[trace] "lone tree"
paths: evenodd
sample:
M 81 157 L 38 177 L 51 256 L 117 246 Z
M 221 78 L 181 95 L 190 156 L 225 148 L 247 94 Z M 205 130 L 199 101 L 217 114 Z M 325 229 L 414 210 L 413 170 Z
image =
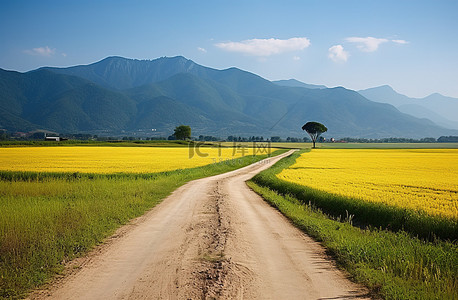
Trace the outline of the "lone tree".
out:
M 185 140 L 191 138 L 191 127 L 186 125 L 179 125 L 181 126 L 177 126 L 174 130 L 174 132 L 173 137 L 174 135 L 176 139 L 181 140 Z
M 317 122 L 307 122 L 306 124 L 302 126 L 302 130 L 305 130 L 310 136 L 313 143 L 313 148 L 315 148 L 315 145 L 316 141 L 321 134 L 327 131 L 327 127 L 322 124 Z

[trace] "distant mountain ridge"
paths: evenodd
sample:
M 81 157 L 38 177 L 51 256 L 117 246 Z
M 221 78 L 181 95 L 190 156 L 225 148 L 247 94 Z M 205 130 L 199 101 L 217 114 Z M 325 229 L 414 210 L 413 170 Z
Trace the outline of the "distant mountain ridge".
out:
M 342 88 L 311 88 L 279 85 L 254 74 L 235 68 L 217 70 L 199 65 L 183 57 L 165 57 L 153 60 L 138 60 L 119 57 L 109 57 L 96 63 L 65 68 L 54 68 L 48 67 L 24 73 L 0 70 L 0 127 L 13 131 L 27 130 L 39 128 L 61 132 L 94 132 L 113 135 L 129 132 L 149 132 L 153 129 L 157 135 L 166 136 L 172 133 L 175 126 L 182 124 L 191 125 L 194 135 L 204 134 L 224 137 L 228 135 L 255 136 L 304 136 L 300 126 L 310 120 L 322 122 L 328 127 L 328 136 L 377 138 L 388 137 L 435 137 L 458 134 L 458 132 L 440 127 L 430 121 L 413 117 L 402 113 L 390 105 L 370 101 L 356 92 Z
M 398 108 L 402 112 L 421 118 L 427 118 L 444 127 L 458 129 L 458 99 L 444 96 L 438 93 L 435 93 L 423 98 L 411 98 L 396 92 L 393 88 L 387 85 L 357 91 L 370 100 L 377 102 L 390 104 Z
M 144 60 L 130 59 L 115 56 L 108 57 L 96 63 L 63 68 L 49 67 L 40 68 L 57 73 L 76 76 L 84 78 L 105 87 L 121 90 L 161 81 L 167 79 L 176 74 L 181 73 L 189 73 L 197 75 L 203 75 L 206 71 L 204 68 L 181 56 L 169 58 L 166 57 L 153 60 Z
M 274 83 L 281 86 L 298 87 L 302 87 L 310 89 L 323 89 L 328 88 L 324 85 L 319 85 L 309 84 L 299 81 L 295 79 L 290 79 L 288 80 L 283 80 L 271 81 Z

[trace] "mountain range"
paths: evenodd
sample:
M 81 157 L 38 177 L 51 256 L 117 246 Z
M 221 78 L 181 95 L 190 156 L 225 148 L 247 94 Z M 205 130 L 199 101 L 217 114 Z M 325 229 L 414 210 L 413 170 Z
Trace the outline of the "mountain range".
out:
M 319 121 L 328 127 L 328 136 L 377 138 L 390 137 L 438 137 L 442 135 L 457 135 L 458 131 L 445 128 L 425 118 L 418 118 L 402 112 L 391 104 L 374 102 L 357 92 L 340 87 L 334 88 L 307 84 L 294 80 L 272 82 L 252 73 L 235 68 L 219 70 L 201 66 L 183 57 L 164 57 L 153 60 L 138 60 L 119 57 L 109 57 L 96 63 L 64 68 L 47 67 L 24 73 L 0 69 L 0 127 L 12 131 L 26 131 L 42 129 L 60 132 L 88 132 L 110 135 L 118 135 L 135 132 L 141 134 L 169 136 L 175 127 L 181 124 L 191 125 L 194 135 L 204 134 L 224 137 L 228 135 L 253 136 L 304 136 L 301 127 L 306 121 Z
M 309 84 L 299 81 L 295 79 L 288 79 L 290 80 L 285 80 L 271 81 L 274 83 L 281 86 L 298 87 L 302 87 L 310 89 L 323 89 L 327 88 L 327 87 L 323 85 L 319 85 Z
M 400 111 L 414 116 L 420 118 L 426 118 L 431 120 L 441 126 L 448 128 L 458 129 L 458 99 L 444 96 L 438 93 L 435 93 L 423 98 L 411 98 L 398 93 L 388 85 L 357 91 L 362 95 L 368 99 L 377 102 L 390 104 L 394 106 Z

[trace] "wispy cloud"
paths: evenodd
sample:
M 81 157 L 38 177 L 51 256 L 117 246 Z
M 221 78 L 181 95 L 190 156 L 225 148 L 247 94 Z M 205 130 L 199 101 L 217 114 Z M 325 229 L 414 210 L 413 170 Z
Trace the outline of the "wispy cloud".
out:
M 357 48 L 364 52 L 373 52 L 377 50 L 378 50 L 379 46 L 383 43 L 391 42 L 399 44 L 408 44 L 409 42 L 405 40 L 399 39 L 391 39 L 391 40 L 383 38 L 365 37 L 349 37 L 344 40 L 348 42 L 357 44 Z
M 203 53 L 207 53 L 207 50 L 204 48 L 200 47 L 196 48 L 199 49 L 197 50 Z
M 310 46 L 310 39 L 303 37 L 295 37 L 297 38 L 283 39 L 285 40 L 272 38 L 268 39 L 254 39 L 246 40 L 239 42 L 230 42 L 218 43 L 214 45 L 221 49 L 232 52 L 236 52 L 256 56 L 263 56 L 263 57 L 281 53 L 302 50 Z
M 368 37 L 362 38 L 364 37 L 351 37 L 344 39 L 348 42 L 355 43 L 357 44 L 357 48 L 365 52 L 373 52 L 377 50 L 380 44 L 385 43 L 389 41 L 388 39 L 380 38 Z
M 35 55 L 49 57 L 55 54 L 55 49 L 53 48 L 49 48 L 49 46 L 44 46 L 46 47 L 41 47 L 25 50 L 24 49 L 24 53 L 31 55 Z
M 347 61 L 349 56 L 350 56 L 348 52 L 344 50 L 343 46 L 341 45 L 334 45 L 328 49 L 328 57 L 334 61 L 337 62 L 345 62 Z
M 410 42 L 403 40 L 390 40 L 393 42 L 399 44 L 407 44 Z
M 298 61 L 301 59 L 299 56 L 293 56 L 293 60 Z

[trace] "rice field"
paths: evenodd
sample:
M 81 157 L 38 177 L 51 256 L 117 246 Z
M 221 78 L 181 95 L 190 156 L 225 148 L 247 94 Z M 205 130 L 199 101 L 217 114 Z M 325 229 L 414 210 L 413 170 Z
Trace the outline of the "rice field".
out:
M 369 202 L 381 203 L 426 213 L 430 215 L 444 217 L 449 219 L 458 220 L 458 149 L 318 149 L 307 153 L 303 153 L 296 163 L 285 169 L 276 176 L 280 179 L 310 187 L 314 189 Z
M 104 174 L 121 173 L 153 173 L 198 167 L 250 155 L 266 154 L 276 149 L 271 149 L 248 147 L 229 148 L 213 147 L 199 147 L 195 146 L 174 148 L 168 147 L 82 147 L 76 146 L 72 147 L 34 147 L 12 148 L 0 148 L 0 171 L 63 172 L 98 173 Z

